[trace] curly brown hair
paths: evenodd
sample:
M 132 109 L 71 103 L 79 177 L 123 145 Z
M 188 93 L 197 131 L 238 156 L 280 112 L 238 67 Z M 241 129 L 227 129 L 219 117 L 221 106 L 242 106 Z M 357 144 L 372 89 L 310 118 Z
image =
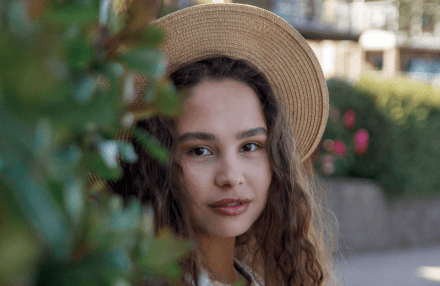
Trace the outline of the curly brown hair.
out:
M 250 266 L 256 277 L 260 277 L 265 286 L 284 285 L 317 285 L 337 285 L 333 255 L 335 249 L 331 226 L 328 222 L 329 216 L 322 204 L 324 197 L 317 183 L 311 162 L 302 163 L 296 151 L 294 137 L 265 76 L 243 60 L 236 60 L 222 56 L 191 63 L 175 71 L 170 77 L 178 90 L 190 89 L 207 80 L 217 81 L 227 79 L 235 80 L 246 84 L 254 90 L 260 100 L 268 129 L 268 144 L 267 150 L 272 172 L 272 176 L 267 204 L 260 216 L 248 231 L 236 238 L 236 258 Z M 189 215 L 188 200 L 182 181 L 182 170 L 178 162 L 177 145 L 173 121 L 158 117 L 137 123 L 158 140 L 169 150 L 171 157 L 170 163 L 163 166 L 147 154 L 137 142 L 133 142 L 140 159 L 134 164 L 124 164 L 124 177 L 113 185 L 113 190 L 127 199 L 132 196 L 140 198 L 144 203 L 151 204 L 155 213 L 155 230 L 165 227 L 171 227 L 179 237 L 190 239 L 196 242 L 196 235 Z M 195 281 L 203 263 L 203 254 L 196 244 L 194 251 L 180 263 L 188 279 L 183 282 Z

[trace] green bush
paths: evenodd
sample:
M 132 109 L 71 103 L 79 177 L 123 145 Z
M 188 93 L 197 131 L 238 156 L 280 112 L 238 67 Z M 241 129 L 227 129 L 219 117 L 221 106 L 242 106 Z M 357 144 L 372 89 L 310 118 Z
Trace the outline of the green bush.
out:
M 379 182 L 385 190 L 385 195 L 389 202 L 415 197 L 430 197 L 440 195 L 440 177 L 434 175 L 440 166 L 440 113 L 435 105 L 429 106 L 426 100 L 420 100 L 416 93 L 414 100 L 407 94 L 403 96 L 387 92 L 386 103 L 381 102 L 385 97 L 383 91 L 380 96 L 375 93 L 378 87 L 371 82 L 369 86 L 364 83 L 354 86 L 339 80 L 333 79 L 328 82 L 330 97 L 330 116 L 315 162 L 315 166 L 322 175 L 344 176 L 368 178 Z M 356 154 L 353 136 L 359 129 L 365 129 L 369 135 L 368 151 L 364 154 Z M 345 125 L 343 115 L 348 110 L 353 110 L 356 116 L 355 127 L 350 129 Z M 347 150 L 344 154 L 340 154 L 325 144 L 337 140 L 343 142 Z M 334 159 L 334 168 L 330 173 L 322 168 L 329 157 Z M 403 115 L 398 116 L 390 110 L 396 110 L 397 105 L 404 111 Z M 423 109 L 423 116 L 417 113 Z M 392 89 L 381 86 L 388 91 Z M 425 98 L 433 98 L 425 95 Z
M 168 229 L 155 236 L 152 210 L 137 200 L 131 200 L 126 207 L 119 196 L 99 192 L 100 181 L 91 185 L 87 176 L 91 170 L 103 179 L 116 179 L 123 174 L 118 157 L 127 162 L 137 161 L 132 144 L 118 141 L 118 134 L 123 130 L 134 136 L 146 146 L 147 152 L 161 160 L 166 160 L 168 154 L 148 136 L 131 128 L 135 119 L 147 118 L 153 114 L 176 115 L 180 108 L 180 102 L 174 86 L 162 78 L 164 73 L 164 56 L 158 51 L 163 32 L 147 24 L 151 19 L 152 9 L 142 1 L 132 1 L 126 14 L 113 14 L 110 0 L 33 1 L 7 0 L 0 4 L 0 197 L 0 285 L 128 285 L 139 282 L 169 282 L 177 285 L 182 275 L 178 260 L 190 251 L 190 242 L 176 239 Z M 135 113 L 130 108 L 134 97 L 133 84 L 133 69 L 147 77 L 154 90 L 145 101 L 148 111 Z
M 364 90 L 373 94 L 376 99 L 378 104 L 387 114 L 394 121 L 401 126 L 410 124 L 410 116 L 414 117 L 417 123 L 425 120 L 431 110 L 435 109 L 440 110 L 440 88 L 425 84 L 421 82 L 401 77 L 393 78 L 381 78 L 380 75 L 373 73 L 364 73 L 360 78 L 357 86 L 360 90 Z
M 411 116 L 405 126 L 398 129 L 399 131 L 392 142 L 392 149 L 388 157 L 388 163 L 387 172 L 384 172 L 377 178 L 387 190 L 389 196 L 392 200 L 396 199 L 425 198 L 438 197 L 440 194 L 440 178 L 437 174 L 440 167 L 440 113 L 436 110 L 430 110 L 428 117 L 421 123 Z

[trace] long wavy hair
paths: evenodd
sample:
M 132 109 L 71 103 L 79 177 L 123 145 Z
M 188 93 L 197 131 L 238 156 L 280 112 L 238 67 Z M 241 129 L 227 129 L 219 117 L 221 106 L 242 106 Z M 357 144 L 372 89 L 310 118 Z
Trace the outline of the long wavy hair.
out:
M 302 163 L 297 153 L 294 137 L 265 76 L 243 60 L 236 60 L 226 57 L 215 57 L 191 63 L 177 70 L 170 76 L 178 90 L 190 90 L 200 83 L 206 81 L 235 80 L 248 85 L 255 91 L 262 105 L 268 131 L 267 151 L 272 171 L 272 175 L 267 204 L 260 216 L 247 232 L 237 237 L 235 253 L 236 258 L 249 266 L 254 272 L 254 276 L 267 286 L 283 285 L 290 286 L 306 286 L 337 285 L 333 255 L 336 249 L 331 220 L 332 212 L 325 212 L 323 191 L 318 186 L 311 162 Z M 113 185 L 113 190 L 127 199 L 134 195 L 145 203 L 152 205 L 155 215 L 155 231 L 169 226 L 180 237 L 194 241 L 197 245 L 190 255 L 180 262 L 185 274 L 185 283 L 196 281 L 200 270 L 204 265 L 203 252 L 198 248 L 193 224 L 189 215 L 189 203 L 182 179 L 182 169 L 178 160 L 176 136 L 173 121 L 158 117 L 137 123 L 166 147 L 170 153 L 170 162 L 166 165 L 162 165 L 146 153 L 137 142 L 133 142 L 140 159 L 134 164 L 124 164 L 124 177 Z

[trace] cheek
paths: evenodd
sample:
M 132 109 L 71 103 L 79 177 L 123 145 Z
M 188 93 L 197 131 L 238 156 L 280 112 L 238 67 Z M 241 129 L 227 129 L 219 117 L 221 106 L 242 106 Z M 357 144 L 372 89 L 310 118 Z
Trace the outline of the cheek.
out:
M 197 204 L 197 202 L 201 201 L 205 198 L 206 194 L 204 194 L 203 190 L 207 190 L 208 185 L 209 181 L 209 169 L 191 165 L 184 163 L 182 165 L 182 170 L 183 180 L 185 185 L 185 189 L 188 194 L 193 202 Z
M 260 164 L 256 165 L 252 168 L 249 168 L 249 178 L 247 179 L 251 181 L 252 190 L 254 189 L 259 199 L 260 203 L 259 205 L 264 207 L 267 201 L 269 190 L 270 185 L 272 180 L 272 168 L 271 168 L 268 160 L 264 160 Z
M 264 191 L 263 200 L 264 198 L 264 205 L 265 207 L 268 199 L 270 186 L 272 181 L 273 172 L 268 159 L 267 162 L 266 166 L 267 166 L 264 171 L 264 175 L 261 176 L 264 177 L 264 182 L 261 183 L 265 186 Z

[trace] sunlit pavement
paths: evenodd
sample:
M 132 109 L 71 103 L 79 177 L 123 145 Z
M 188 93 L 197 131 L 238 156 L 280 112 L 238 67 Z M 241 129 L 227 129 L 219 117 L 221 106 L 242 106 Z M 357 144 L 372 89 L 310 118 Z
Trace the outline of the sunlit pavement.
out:
M 338 261 L 337 264 L 344 280 L 344 286 L 427 286 L 440 285 L 440 244 L 428 246 L 415 247 L 407 249 L 397 249 L 389 251 L 383 251 L 365 252 L 357 254 L 349 254 L 345 255 L 344 259 Z

